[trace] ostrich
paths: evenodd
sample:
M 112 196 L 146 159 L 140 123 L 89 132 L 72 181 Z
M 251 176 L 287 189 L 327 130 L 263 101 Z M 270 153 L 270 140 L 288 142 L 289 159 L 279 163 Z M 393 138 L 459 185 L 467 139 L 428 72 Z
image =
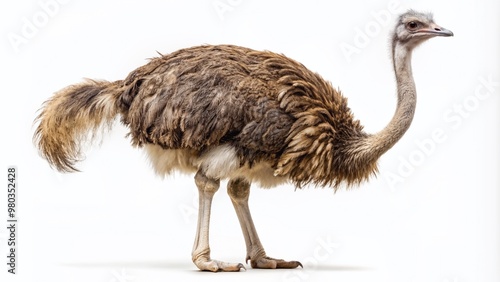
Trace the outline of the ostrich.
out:
M 42 155 L 50 165 L 63 172 L 78 171 L 74 164 L 82 158 L 80 144 L 104 126 L 112 124 L 116 116 L 120 116 L 123 124 L 128 127 L 132 145 L 146 150 L 156 174 L 164 176 L 175 170 L 192 173 L 199 192 L 199 209 L 197 230 L 192 255 L 193 262 L 200 270 L 217 271 L 239 271 L 245 268 L 243 264 L 222 262 L 211 258 L 209 243 L 209 225 L 212 199 L 222 180 L 228 179 L 227 189 L 242 229 L 247 249 L 246 260 L 254 268 L 295 268 L 303 265 L 299 262 L 270 258 L 265 252 L 251 218 L 248 202 L 251 182 L 258 183 L 263 187 L 270 187 L 289 182 L 300 188 L 308 184 L 331 187 L 336 190 L 342 184 L 348 187 L 361 183 L 377 172 L 377 160 L 399 140 L 407 130 L 413 118 L 416 102 L 416 91 L 411 68 L 411 51 L 427 39 L 437 36 L 453 36 L 452 32 L 435 24 L 431 15 L 410 10 L 399 17 L 392 38 L 392 57 L 397 86 L 397 107 L 393 118 L 385 128 L 376 134 L 366 134 L 359 122 L 353 117 L 346 98 L 328 82 L 296 61 L 279 54 L 229 45 L 209 45 L 187 48 L 154 59 L 130 73 L 125 79 L 113 82 L 90 80 L 63 88 L 44 104 L 36 120 L 38 124 L 33 138 Z

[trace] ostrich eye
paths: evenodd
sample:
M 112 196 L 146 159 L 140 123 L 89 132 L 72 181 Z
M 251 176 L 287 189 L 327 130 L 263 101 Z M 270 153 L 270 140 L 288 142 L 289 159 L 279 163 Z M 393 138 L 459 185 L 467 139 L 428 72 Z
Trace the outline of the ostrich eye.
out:
M 411 30 L 414 30 L 418 28 L 419 26 L 418 22 L 412 21 L 408 23 L 407 24 L 407 28 Z

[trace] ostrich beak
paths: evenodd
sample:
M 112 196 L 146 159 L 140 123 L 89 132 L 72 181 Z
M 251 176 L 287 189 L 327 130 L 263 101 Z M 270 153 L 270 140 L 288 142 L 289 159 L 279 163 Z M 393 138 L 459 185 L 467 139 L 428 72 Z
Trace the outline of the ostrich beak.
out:
M 439 26 L 435 24 L 431 24 L 428 28 L 423 28 L 418 30 L 417 33 L 433 36 L 446 36 L 444 37 L 454 36 L 453 32 L 445 28 Z

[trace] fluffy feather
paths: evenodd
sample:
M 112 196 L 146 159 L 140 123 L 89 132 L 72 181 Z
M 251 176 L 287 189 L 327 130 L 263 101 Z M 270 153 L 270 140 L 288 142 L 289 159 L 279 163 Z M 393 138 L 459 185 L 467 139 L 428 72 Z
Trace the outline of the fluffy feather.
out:
M 337 187 L 340 183 L 354 184 L 366 179 L 376 171 L 376 160 L 370 160 L 356 153 L 360 145 L 367 136 L 358 121 L 353 118 L 346 99 L 325 80 L 299 63 L 282 55 L 266 51 L 257 51 L 232 45 L 218 45 L 187 48 L 153 59 L 147 64 L 131 72 L 125 80 L 112 83 L 91 81 L 63 89 L 47 102 L 38 118 L 40 122 L 34 138 L 44 157 L 59 170 L 66 171 L 74 170 L 74 164 L 80 154 L 79 147 L 80 137 L 93 130 L 102 122 L 108 122 L 120 113 L 122 123 L 130 128 L 129 135 L 134 146 L 155 145 L 154 149 L 147 149 L 150 154 L 162 154 L 158 149 L 187 151 L 192 161 L 169 161 L 170 165 L 160 164 L 158 156 L 152 158 L 156 171 L 167 173 L 176 168 L 191 171 L 211 168 L 202 160 L 222 146 L 233 149 L 238 164 L 228 163 L 232 169 L 220 171 L 216 178 L 226 178 L 231 176 L 230 171 L 249 171 L 255 166 L 266 166 L 276 177 L 289 179 L 298 187 L 309 183 Z

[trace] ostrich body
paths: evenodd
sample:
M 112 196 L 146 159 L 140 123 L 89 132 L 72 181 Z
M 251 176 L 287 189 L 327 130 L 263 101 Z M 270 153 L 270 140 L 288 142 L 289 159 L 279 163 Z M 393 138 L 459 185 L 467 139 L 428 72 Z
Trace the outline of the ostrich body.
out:
M 130 128 L 130 137 L 134 146 L 145 148 L 158 175 L 165 175 L 176 169 L 195 173 L 195 182 L 199 192 L 199 213 L 197 230 L 192 256 L 193 261 L 199 269 L 214 271 L 238 271 L 245 267 L 240 263 L 227 263 L 211 259 L 209 244 L 209 225 L 212 197 L 219 188 L 220 180 L 229 179 L 227 190 L 236 211 L 247 247 L 247 258 L 253 268 L 293 268 L 301 266 L 300 262 L 274 259 L 267 256 L 256 232 L 250 213 L 248 203 L 250 184 L 254 181 L 267 188 L 289 181 L 298 187 L 309 184 L 338 188 L 340 184 L 353 185 L 366 180 L 377 171 L 377 159 L 400 139 L 409 127 L 413 117 L 416 103 L 416 93 L 411 67 L 411 53 L 414 47 L 433 36 L 452 36 L 452 32 L 438 26 L 434 23 L 431 15 L 409 11 L 399 17 L 392 39 L 392 55 L 397 85 L 397 109 L 390 123 L 378 134 L 367 134 L 352 114 L 345 98 L 326 81 L 297 62 L 282 55 L 228 45 L 192 47 L 153 59 L 147 64 L 131 72 L 125 80 L 111 82 L 90 80 L 61 90 L 45 103 L 37 119 L 39 123 L 34 136 L 35 143 L 49 163 L 60 171 L 76 171 L 75 164 L 81 156 L 80 143 L 90 132 L 94 132 L 104 124 L 111 124 L 116 116 L 120 114 L 122 123 Z

